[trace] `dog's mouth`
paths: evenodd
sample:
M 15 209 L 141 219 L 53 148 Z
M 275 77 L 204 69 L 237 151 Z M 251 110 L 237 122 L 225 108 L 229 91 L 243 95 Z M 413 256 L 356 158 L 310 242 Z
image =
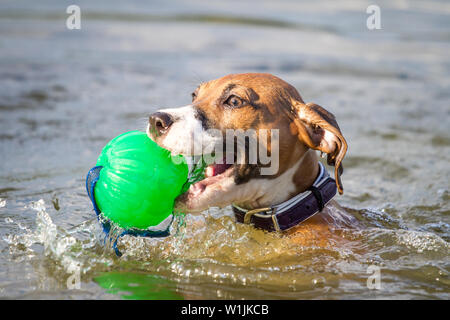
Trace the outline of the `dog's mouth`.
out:
M 227 164 L 223 158 L 223 161 L 219 161 L 203 167 L 202 172 L 200 172 L 200 178 L 193 177 L 194 181 L 185 192 L 176 199 L 176 210 L 182 212 L 200 212 L 211 206 L 221 206 L 224 199 L 231 189 L 234 182 L 234 171 L 235 165 L 228 163 Z
M 207 166 L 206 167 L 203 174 L 205 178 L 197 182 L 193 183 L 185 193 L 185 197 L 189 200 L 197 197 L 204 193 L 207 189 L 214 187 L 224 179 L 230 177 L 233 173 L 234 164 L 226 164 L 225 158 L 219 163 L 214 163 Z
M 201 153 L 196 155 L 173 150 L 167 146 L 161 145 L 172 153 L 173 157 L 180 155 L 184 156 L 189 167 L 189 174 L 186 183 L 182 189 L 182 193 L 176 198 L 174 210 L 178 212 L 191 213 L 203 211 L 212 206 L 224 206 L 229 204 L 234 197 L 233 191 L 234 191 L 235 170 L 237 167 L 237 152 L 227 155 L 225 146 L 223 146 L 223 152 L 216 154 L 214 152 L 210 154 Z M 148 137 L 159 144 L 150 134 L 148 125 L 147 132 Z

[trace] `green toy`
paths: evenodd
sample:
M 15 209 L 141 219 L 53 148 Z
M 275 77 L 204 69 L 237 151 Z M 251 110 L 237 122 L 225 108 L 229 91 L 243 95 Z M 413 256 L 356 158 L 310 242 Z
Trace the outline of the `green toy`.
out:
M 182 155 L 172 156 L 168 150 L 160 147 L 144 133 L 139 131 L 132 131 L 120 135 L 112 140 L 104 147 L 96 165 L 88 175 L 87 189 L 97 213 L 101 212 L 105 217 L 120 227 L 126 229 L 139 229 L 144 230 L 150 227 L 156 226 L 169 217 L 173 211 L 175 198 L 188 188 L 188 167 Z M 94 182 L 90 176 L 95 168 L 99 169 Z

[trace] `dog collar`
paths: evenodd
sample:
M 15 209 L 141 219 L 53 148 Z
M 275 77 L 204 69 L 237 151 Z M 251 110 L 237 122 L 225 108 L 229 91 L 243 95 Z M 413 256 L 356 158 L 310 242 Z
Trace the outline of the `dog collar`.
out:
M 252 224 L 257 228 L 263 229 L 269 231 L 284 231 L 301 223 L 321 211 L 324 207 L 336 194 L 337 187 L 335 180 L 330 177 L 329 174 L 322 164 L 319 161 L 319 174 L 312 186 L 305 191 L 282 203 L 270 207 L 247 210 L 233 204 L 232 208 L 237 221 L 241 223 Z

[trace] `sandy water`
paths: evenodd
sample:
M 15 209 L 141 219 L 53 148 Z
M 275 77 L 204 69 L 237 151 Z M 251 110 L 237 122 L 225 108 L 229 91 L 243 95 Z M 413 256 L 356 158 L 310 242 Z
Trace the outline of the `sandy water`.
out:
M 239 1 L 230 6 L 218 1 L 207 4 L 200 2 L 159 1 L 144 5 L 137 1 L 111 7 L 107 1 L 78 1 L 82 11 L 82 30 L 74 31 L 65 29 L 66 3 L 59 1 L 40 1 L 39 7 L 30 1 L 3 1 L 0 7 L 0 298 L 149 298 L 153 299 L 218 298 L 279 298 L 294 299 L 413 298 L 448 299 L 450 291 L 449 229 L 450 89 L 450 7 L 446 1 L 379 1 L 382 12 L 382 30 L 370 31 L 366 29 L 367 1 L 331 1 L 294 1 L 260 2 Z M 190 94 L 199 82 L 236 72 L 270 72 L 293 84 L 306 101 L 314 101 L 334 113 L 349 144 L 343 179 L 346 193 L 336 199 L 364 224 L 366 228 L 335 230 L 336 245 L 299 247 L 274 234 L 268 234 L 234 222 L 230 209 L 212 209 L 199 216 L 188 215 L 173 225 L 172 236 L 165 239 L 122 239 L 119 245 L 125 254 L 119 260 L 103 241 L 103 236 L 84 189 L 84 178 L 106 142 L 122 132 L 145 128 L 147 115 L 158 108 L 184 105 L 190 103 Z M 381 268 L 381 290 L 367 289 L 368 268 L 371 264 Z M 80 273 L 79 290 L 66 285 Z

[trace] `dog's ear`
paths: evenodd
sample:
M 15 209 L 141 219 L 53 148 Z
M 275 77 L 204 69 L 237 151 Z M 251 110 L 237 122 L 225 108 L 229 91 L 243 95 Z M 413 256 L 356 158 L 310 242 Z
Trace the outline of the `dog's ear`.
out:
M 343 194 L 343 188 L 340 176 L 343 172 L 342 162 L 347 150 L 347 144 L 345 139 L 342 134 L 336 121 L 335 116 L 317 104 L 311 103 L 305 104 L 295 100 L 292 104 L 292 111 L 295 115 L 293 120 L 298 130 L 298 138 L 307 146 L 313 149 L 327 154 L 327 163 L 335 167 L 335 177 L 339 193 Z

